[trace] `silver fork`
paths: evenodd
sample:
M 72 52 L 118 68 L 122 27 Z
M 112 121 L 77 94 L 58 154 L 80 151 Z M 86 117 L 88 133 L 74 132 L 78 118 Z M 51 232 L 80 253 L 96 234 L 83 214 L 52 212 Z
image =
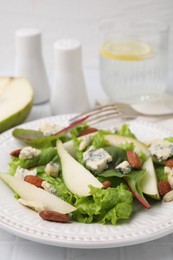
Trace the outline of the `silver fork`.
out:
M 87 118 L 83 121 L 90 123 L 88 124 L 93 125 L 103 121 L 107 121 L 107 120 L 119 117 L 123 119 L 134 119 L 138 117 L 138 116 L 142 116 L 150 118 L 154 117 L 155 118 L 168 118 L 173 116 L 173 112 L 161 114 L 147 114 L 140 112 L 137 111 L 129 105 L 124 103 L 115 103 L 113 104 L 106 105 L 100 106 L 98 106 L 95 108 L 80 114 L 76 116 L 71 118 L 69 121 L 72 123 L 76 121 L 76 120 L 80 120 L 80 119 L 85 117 Z

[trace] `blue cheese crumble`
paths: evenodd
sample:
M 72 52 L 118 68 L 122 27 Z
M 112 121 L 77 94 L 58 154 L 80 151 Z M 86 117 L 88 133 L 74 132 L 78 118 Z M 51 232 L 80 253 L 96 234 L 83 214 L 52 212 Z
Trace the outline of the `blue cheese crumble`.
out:
M 61 166 L 57 163 L 55 163 L 51 161 L 51 162 L 46 165 L 45 169 L 45 173 L 48 175 L 52 176 L 53 177 L 57 177 L 59 173 L 60 167 Z
M 25 159 L 32 159 L 36 157 L 41 154 L 41 150 L 34 148 L 30 146 L 28 146 L 24 147 L 20 152 L 19 157 L 21 159 L 27 160 Z
M 83 137 L 80 143 L 79 147 L 79 151 L 84 151 L 86 148 L 90 143 L 92 139 L 92 136 L 91 135 L 87 135 Z
M 115 169 L 124 174 L 126 174 L 130 173 L 132 168 L 128 161 L 124 161 L 122 162 L 115 167 Z
M 86 166 L 87 168 L 97 172 L 102 172 L 103 170 L 108 168 L 108 167 L 107 163 L 112 161 L 112 158 L 108 152 L 102 148 L 97 149 L 93 146 L 91 146 L 87 151 L 83 153 L 83 159 L 86 164 Z
M 150 145 L 149 150 L 151 154 L 151 155 L 155 156 L 158 160 L 166 160 L 172 156 L 173 156 L 173 143 L 170 142 L 165 140 L 156 140 Z
M 30 170 L 23 168 L 19 166 L 16 170 L 14 177 L 19 178 L 17 179 L 22 179 L 23 180 L 25 176 L 30 175 L 36 176 L 37 174 L 37 170 L 35 169 Z
M 44 190 L 52 194 L 53 194 L 57 191 L 56 190 L 51 184 L 46 181 L 43 181 L 41 185 Z
M 59 125 L 54 124 L 44 123 L 44 124 L 40 126 L 39 131 L 41 131 L 44 135 L 45 136 L 49 136 L 58 132 L 63 129 L 63 127 Z

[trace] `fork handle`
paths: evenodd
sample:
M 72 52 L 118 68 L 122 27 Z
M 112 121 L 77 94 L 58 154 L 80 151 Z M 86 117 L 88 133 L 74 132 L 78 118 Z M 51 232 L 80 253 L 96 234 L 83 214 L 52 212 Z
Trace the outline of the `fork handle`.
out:
M 173 117 L 173 113 L 172 112 L 163 114 L 147 114 L 140 112 L 138 112 L 138 115 L 141 116 L 145 117 L 149 117 L 152 118 L 150 117 L 157 118 L 168 118 Z

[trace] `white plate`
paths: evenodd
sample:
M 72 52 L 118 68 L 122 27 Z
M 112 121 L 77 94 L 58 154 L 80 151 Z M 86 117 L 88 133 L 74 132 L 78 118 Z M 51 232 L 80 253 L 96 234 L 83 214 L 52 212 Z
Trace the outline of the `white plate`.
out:
M 65 224 L 49 222 L 42 220 L 37 213 L 19 204 L 14 197 L 12 192 L 4 183 L 0 181 L 0 227 L 16 235 L 33 241 L 58 246 L 80 248 L 103 248 L 118 247 L 141 243 L 159 238 L 173 232 L 173 203 L 159 203 L 150 209 L 145 209 L 139 206 L 139 211 L 135 213 L 133 217 L 128 221 L 116 226 L 109 225 L 93 224 L 71 223 Z M 140 140 L 148 140 L 154 138 L 163 138 L 172 134 L 170 132 L 155 125 L 146 122 L 138 121 L 133 121 L 130 124 L 132 130 Z M 9 152 L 19 147 L 19 143 L 11 136 L 11 131 L 8 131 L 1 135 L 0 136 L 0 172 L 7 172 L 10 159 Z M 65 116 L 53 117 L 39 120 L 22 125 L 25 128 L 37 128 L 41 123 L 46 122 L 66 124 L 70 116 Z

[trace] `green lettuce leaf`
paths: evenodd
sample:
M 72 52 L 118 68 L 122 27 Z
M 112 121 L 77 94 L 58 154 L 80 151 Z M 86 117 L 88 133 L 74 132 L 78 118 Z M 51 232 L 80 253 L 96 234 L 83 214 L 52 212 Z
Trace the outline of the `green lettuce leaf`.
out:
M 164 166 L 159 165 L 161 166 L 159 166 L 158 164 L 156 167 L 155 165 L 155 170 L 158 181 L 163 180 L 167 181 L 168 177 L 168 174 L 165 174 L 164 171 Z
M 117 225 L 116 224 L 119 219 L 128 219 L 132 211 L 132 209 L 131 205 L 126 203 L 127 202 L 124 202 L 120 203 L 122 202 L 119 203 L 106 214 L 100 222 L 101 223 L 103 224 L 110 223 L 113 225 Z
M 117 134 L 121 135 L 122 136 L 131 137 L 136 139 L 136 137 L 132 132 L 129 127 L 128 124 L 125 124 L 121 126 L 120 130 L 118 130 Z
M 87 123 L 83 123 L 73 128 L 70 132 L 72 139 L 74 137 L 78 137 L 80 134 L 81 133 L 85 130 L 89 128 L 89 125 Z
M 127 142 L 127 141 L 119 145 L 119 147 L 127 151 L 128 150 L 134 150 L 135 148 L 135 147 L 134 143 L 130 142 Z
M 121 184 L 115 188 L 99 189 L 101 188 L 90 187 L 91 191 L 91 196 L 87 197 L 77 198 L 74 206 L 78 208 L 73 214 L 73 218 L 77 221 L 86 223 L 97 222 L 106 224 L 111 223 L 115 225 L 119 219 L 129 218 L 133 210 L 133 196 L 125 184 Z
M 98 133 L 94 135 L 92 140 L 91 145 L 95 147 L 96 148 L 103 148 L 107 146 L 108 146 L 108 141 L 104 139 L 105 134 L 110 134 L 110 132 L 102 130 L 100 130 L 97 132 Z

